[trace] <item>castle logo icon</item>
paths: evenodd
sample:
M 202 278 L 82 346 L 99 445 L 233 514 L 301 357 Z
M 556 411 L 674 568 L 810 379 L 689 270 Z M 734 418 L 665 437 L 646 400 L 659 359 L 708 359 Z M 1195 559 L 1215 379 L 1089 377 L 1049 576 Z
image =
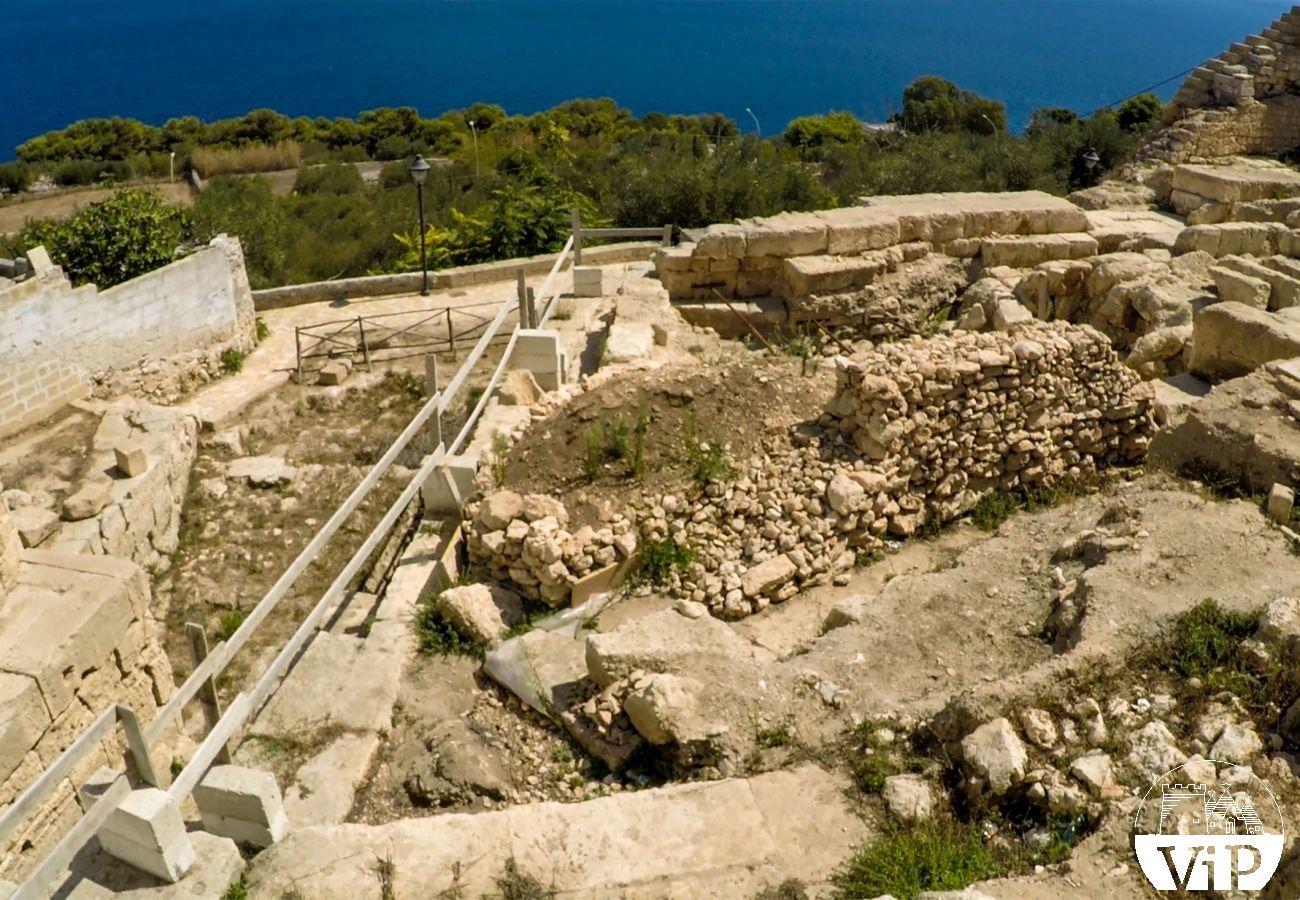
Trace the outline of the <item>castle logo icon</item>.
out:
M 1134 820 L 1133 845 L 1142 871 L 1154 888 L 1161 891 L 1259 891 L 1269 883 L 1280 862 L 1286 837 L 1280 809 L 1270 789 L 1247 768 L 1215 759 L 1187 763 L 1161 777 L 1145 795 Z

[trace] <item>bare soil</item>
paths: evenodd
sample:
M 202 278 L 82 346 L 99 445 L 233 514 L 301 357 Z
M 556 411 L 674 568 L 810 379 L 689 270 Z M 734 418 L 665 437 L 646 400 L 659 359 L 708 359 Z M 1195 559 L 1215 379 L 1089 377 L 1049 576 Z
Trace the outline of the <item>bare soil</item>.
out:
M 22 230 L 28 220 L 45 219 L 67 219 L 83 206 L 106 199 L 119 188 L 82 187 L 64 189 L 36 194 L 26 193 L 0 203 L 0 234 L 16 233 Z M 175 183 L 163 182 L 141 182 L 140 186 L 151 186 L 157 188 L 167 202 L 188 206 L 193 203 L 193 195 L 188 185 L 179 180 Z

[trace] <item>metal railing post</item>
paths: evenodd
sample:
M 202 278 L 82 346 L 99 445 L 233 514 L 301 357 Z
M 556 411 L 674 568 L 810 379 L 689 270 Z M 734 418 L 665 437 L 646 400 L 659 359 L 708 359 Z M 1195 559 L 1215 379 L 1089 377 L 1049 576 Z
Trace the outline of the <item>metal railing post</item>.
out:
M 454 329 L 453 325 L 451 308 L 449 306 L 446 311 L 447 317 L 447 328 L 450 351 L 453 355 L 456 354 L 456 345 Z
M 301 344 L 301 328 L 295 325 L 295 342 L 297 365 L 297 381 L 300 386 L 303 382 L 303 364 Z
M 526 274 L 524 268 L 519 268 L 516 274 L 516 282 L 519 317 L 522 326 L 527 329 L 536 328 L 529 317 L 528 298 L 528 289 L 526 285 Z

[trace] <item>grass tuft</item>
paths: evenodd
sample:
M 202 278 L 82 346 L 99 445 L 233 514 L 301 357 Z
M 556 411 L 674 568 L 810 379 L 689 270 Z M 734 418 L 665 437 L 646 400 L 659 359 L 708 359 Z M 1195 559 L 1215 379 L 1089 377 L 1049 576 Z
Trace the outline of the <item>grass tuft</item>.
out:
M 912 900 L 924 891 L 956 891 L 976 882 L 1007 874 L 1012 868 L 1011 861 L 985 841 L 978 825 L 943 818 L 908 824 L 890 823 L 882 836 L 864 845 L 832 874 L 833 896 L 845 900 L 891 895 L 899 900 Z
M 641 563 L 640 575 L 652 584 L 661 585 L 666 582 L 669 575 L 673 569 L 684 568 L 694 561 L 697 555 L 694 549 L 686 545 L 678 543 L 675 538 L 670 537 L 660 541 L 644 541 L 640 547 Z
M 503 874 L 494 880 L 502 900 L 553 900 L 558 896 L 554 886 L 548 887 L 534 876 L 520 869 L 515 859 L 511 857 L 506 862 Z
M 441 593 L 430 593 L 422 597 L 412 625 L 417 639 L 418 650 L 422 653 L 433 655 L 462 655 L 482 659 L 486 651 L 485 646 L 460 632 L 446 619 L 441 610 Z
M 220 356 L 220 361 L 223 372 L 228 375 L 238 374 L 242 369 L 246 356 L 244 352 L 236 348 L 231 347 L 223 350 Z

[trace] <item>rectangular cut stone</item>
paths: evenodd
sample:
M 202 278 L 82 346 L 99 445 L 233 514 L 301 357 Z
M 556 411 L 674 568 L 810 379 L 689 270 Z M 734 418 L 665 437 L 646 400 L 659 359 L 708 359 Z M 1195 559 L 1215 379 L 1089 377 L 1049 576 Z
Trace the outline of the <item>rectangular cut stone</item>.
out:
M 900 242 L 900 228 L 899 217 L 886 209 L 863 207 L 850 207 L 825 211 L 822 215 L 828 227 L 828 244 L 827 251 L 830 255 L 855 254 L 892 246 Z
M 603 270 L 597 266 L 578 266 L 573 269 L 573 278 L 574 296 L 589 298 L 602 296 Z
M 214 766 L 195 789 L 193 795 L 207 832 L 264 848 L 279 841 L 288 830 L 288 823 L 278 785 L 272 773 L 233 765 Z
M 0 501 L 0 602 L 16 586 L 18 579 L 18 572 L 22 547 L 19 530 L 11 520 L 5 504 Z
M 154 787 L 132 791 L 101 829 L 98 836 L 101 847 L 109 854 L 168 883 L 177 883 L 194 862 L 195 854 L 179 810 L 167 793 Z
M 33 749 L 51 721 L 36 681 L 29 676 L 6 673 L 0 673 L 0 784 L 10 777 L 17 769 L 29 751 Z
M 550 330 L 519 329 L 511 361 L 514 368 L 528 369 L 534 376 L 539 386 L 544 390 L 549 391 L 557 389 L 564 380 L 564 358 L 558 333 Z
M 1268 308 L 1271 289 L 1268 283 L 1260 279 L 1223 266 L 1215 266 L 1209 270 L 1221 300 L 1239 303 L 1260 310 Z
M 1270 519 L 1279 524 L 1285 525 L 1289 524 L 1294 506 L 1295 494 L 1292 488 L 1286 485 L 1275 483 L 1271 488 L 1267 503 L 1267 511 Z
M 1300 196 L 1300 173 L 1281 166 L 1258 165 L 1235 161 L 1227 165 L 1187 164 L 1174 166 L 1172 185 L 1174 189 L 1218 202 L 1229 203 Z
M 878 257 L 851 256 L 843 257 L 815 255 L 791 258 L 783 261 L 781 279 L 777 284 L 777 293 L 784 299 L 791 300 L 817 293 L 851 289 L 867 285 L 887 269 L 886 261 Z
M 708 259 L 735 258 L 754 255 L 747 247 L 746 238 L 746 230 L 739 224 L 716 224 L 708 227 L 700 236 L 695 246 L 694 255 Z
M 133 478 L 142 475 L 147 471 L 149 464 L 144 447 L 137 443 L 130 443 L 114 447 L 114 454 L 117 469 L 127 476 Z
M 824 219 L 813 213 L 783 213 L 776 216 L 744 222 L 747 256 L 789 257 L 825 253 L 828 245 L 828 229 Z
M 1291 320 L 1277 314 L 1231 302 L 1221 302 L 1205 307 L 1195 314 L 1193 321 L 1192 353 L 1190 368 L 1193 373 L 1212 378 L 1235 378 L 1246 374 L 1272 361 L 1300 357 L 1300 321 Z
M 1005 266 L 1016 268 L 1029 268 L 1051 260 L 1083 259 L 1097 254 L 1097 241 L 1087 233 L 1073 234 L 1050 234 L 1026 236 L 986 238 L 982 243 L 981 258 L 986 267 Z

